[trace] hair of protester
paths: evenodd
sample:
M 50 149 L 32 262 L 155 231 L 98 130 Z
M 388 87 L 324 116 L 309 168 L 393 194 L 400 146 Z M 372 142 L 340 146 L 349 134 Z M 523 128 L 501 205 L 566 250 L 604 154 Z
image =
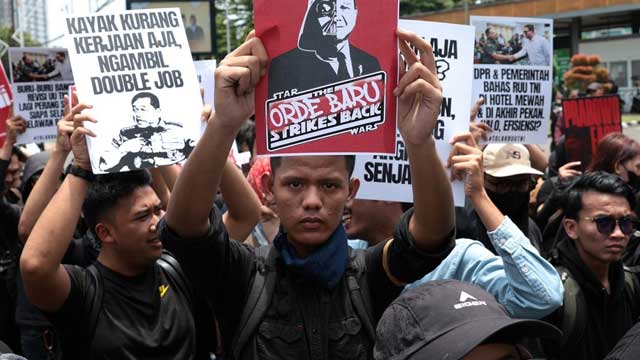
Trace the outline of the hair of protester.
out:
M 533 24 L 528 24 L 524 25 L 524 27 L 529 29 L 529 31 L 535 32 L 535 29 Z
M 246 143 L 250 152 L 253 148 L 255 140 L 255 123 L 250 120 L 246 120 L 242 125 L 236 136 L 236 143 L 239 147 L 241 144 Z
M 355 155 L 343 155 L 345 159 L 346 165 L 347 170 L 349 175 L 349 179 L 352 176 L 355 165 Z M 270 163 L 272 174 L 272 175 L 275 174 L 277 168 L 280 167 L 282 161 L 282 157 L 270 157 Z
M 633 191 L 629 185 L 617 175 L 602 171 L 588 172 L 575 178 L 563 188 L 563 210 L 565 218 L 573 219 L 577 219 L 579 213 L 583 206 L 582 199 L 584 193 L 589 192 L 594 192 L 602 194 L 606 194 L 625 198 L 628 202 L 631 209 L 635 209 L 636 200 Z
M 599 142 L 596 151 L 588 168 L 588 171 L 605 171 L 611 173 L 615 173 L 615 169 L 616 165 L 624 163 L 640 155 L 640 143 L 621 133 L 611 133 L 602 138 Z
M 84 217 L 88 227 L 95 236 L 95 226 L 102 221 L 105 215 L 117 205 L 120 200 L 132 194 L 136 189 L 151 185 L 151 175 L 146 169 L 126 172 L 96 175 L 95 179 L 90 185 L 82 208 Z
M 160 105 L 158 97 L 154 94 L 149 92 L 140 92 L 133 97 L 131 101 L 131 105 L 133 105 L 138 99 L 143 98 L 149 98 L 150 100 L 151 105 L 156 109 L 157 109 L 161 106 Z
M 485 35 L 488 36 L 492 29 L 491 27 L 487 27 L 485 30 Z

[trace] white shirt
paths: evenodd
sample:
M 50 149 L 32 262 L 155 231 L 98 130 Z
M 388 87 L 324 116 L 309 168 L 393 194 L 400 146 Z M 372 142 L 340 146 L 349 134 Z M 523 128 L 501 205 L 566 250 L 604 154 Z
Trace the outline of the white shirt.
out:
M 54 70 L 47 74 L 48 78 L 52 78 L 60 75 L 62 81 L 73 81 L 72 69 L 68 59 L 65 58 L 63 64 L 56 60 Z
M 353 77 L 353 68 L 350 53 L 350 45 L 348 41 L 347 41 L 345 46 L 339 51 L 344 54 L 348 73 L 350 77 Z M 328 63 L 332 68 L 336 74 L 338 74 L 339 62 L 337 57 L 333 58 L 325 59 L 315 55 L 321 60 Z
M 528 55 L 529 63 L 531 65 L 541 65 L 546 66 L 550 65 L 550 53 L 549 44 L 547 40 L 543 37 L 536 34 L 532 39 L 525 38 L 523 44 L 523 48 L 517 53 L 513 55 L 518 59 Z

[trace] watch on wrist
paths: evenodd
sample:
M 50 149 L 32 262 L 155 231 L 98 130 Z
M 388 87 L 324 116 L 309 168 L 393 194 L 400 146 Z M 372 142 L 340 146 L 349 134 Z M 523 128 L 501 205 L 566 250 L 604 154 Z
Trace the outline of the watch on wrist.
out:
M 81 167 L 73 165 L 74 164 L 69 164 L 65 173 L 70 174 L 83 179 L 87 181 L 88 182 L 93 182 L 95 179 L 95 175 L 89 170 L 87 170 Z

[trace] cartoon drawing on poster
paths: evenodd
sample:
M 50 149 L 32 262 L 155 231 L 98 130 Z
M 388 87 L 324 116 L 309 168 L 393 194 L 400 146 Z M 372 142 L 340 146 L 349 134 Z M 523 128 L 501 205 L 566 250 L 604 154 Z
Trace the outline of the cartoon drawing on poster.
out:
M 604 137 L 609 133 L 622 131 L 621 123 L 620 98 L 616 95 L 609 96 L 568 99 L 563 100 L 562 104 L 565 127 L 565 140 L 564 147 L 566 151 L 568 162 L 580 161 L 583 170 L 588 167 L 600 141 Z
M 167 165 L 183 161 L 188 157 L 200 135 L 202 103 L 195 67 L 192 61 L 183 61 L 191 57 L 179 9 L 135 10 L 111 14 L 94 14 L 86 16 L 71 16 L 66 19 L 67 34 L 66 39 L 77 80 L 75 84 L 79 102 L 92 105 L 91 109 L 86 110 L 98 122 L 85 124 L 98 136 L 87 140 L 94 173 L 116 172 Z
M 270 62 L 267 76 L 258 84 L 256 95 L 256 129 L 258 154 L 349 153 L 376 152 L 393 153 L 394 145 L 396 104 L 394 96 L 389 96 L 397 80 L 397 44 L 394 33 L 397 23 L 398 3 L 364 3 L 359 5 L 353 0 L 310 0 L 293 4 L 280 0 L 290 11 L 281 14 L 275 1 L 257 0 L 255 4 L 255 20 L 257 36 L 261 38 L 268 53 L 275 55 Z M 279 27 L 279 32 L 272 31 L 274 26 Z
M 400 20 L 399 27 L 412 31 L 428 41 L 432 47 L 438 73 L 443 90 L 443 100 L 440 113 L 433 133 L 438 154 L 443 164 L 446 162 L 452 146 L 449 142 L 456 134 L 468 132 L 469 128 L 471 89 L 467 87 L 461 87 L 457 84 L 470 83 L 472 78 L 473 49 L 474 43 L 474 28 L 469 26 L 420 21 Z M 357 155 L 354 172 L 354 176 L 360 180 L 360 187 L 356 196 L 360 199 L 408 202 L 413 202 L 413 196 L 408 158 L 403 140 L 398 132 L 396 136 L 396 155 Z M 464 206 L 464 190 L 462 182 L 457 181 L 452 184 L 455 206 Z
M 473 99 L 483 96 L 486 101 L 478 113 L 477 120 L 488 124 L 493 130 L 488 139 L 490 143 L 546 144 L 548 124 L 551 108 L 553 37 L 553 22 L 549 19 L 470 16 L 470 22 L 475 28 Z
M 67 50 L 51 48 L 9 48 L 9 59 L 11 66 L 10 72 L 14 101 L 13 106 L 15 115 L 22 116 L 27 122 L 27 128 L 25 132 L 18 135 L 17 144 L 54 141 L 56 137 L 56 128 L 57 122 L 62 116 L 64 108 L 64 97 L 67 93 L 69 85 L 73 83 L 73 76 Z

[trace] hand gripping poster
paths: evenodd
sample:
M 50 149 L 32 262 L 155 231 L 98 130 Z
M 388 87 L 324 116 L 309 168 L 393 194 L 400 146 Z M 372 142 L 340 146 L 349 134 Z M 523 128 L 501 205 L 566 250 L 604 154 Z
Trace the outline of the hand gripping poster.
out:
M 57 123 L 62 117 L 64 109 L 64 97 L 67 93 L 69 85 L 73 84 L 74 79 L 68 54 L 65 49 L 46 48 L 10 48 L 9 53 L 11 81 L 14 100 L 13 107 L 14 114 L 23 117 L 27 123 L 26 131 L 18 135 L 17 144 L 48 142 L 56 140 Z
M 274 155 L 322 153 L 391 153 L 395 152 L 396 100 L 392 92 L 397 83 L 398 47 L 395 33 L 398 17 L 398 1 L 314 0 L 289 1 L 284 0 L 254 0 L 254 17 L 257 36 L 262 40 L 270 60 L 268 71 L 256 88 L 256 141 L 258 155 Z
M 471 88 L 459 84 L 470 84 L 472 79 L 473 39 L 474 28 L 470 26 L 421 21 L 400 20 L 399 27 L 414 32 L 432 45 L 438 75 L 443 91 L 443 100 L 440 113 L 433 133 L 439 158 L 445 164 L 452 147 L 450 140 L 457 134 L 468 132 L 469 127 Z M 357 155 L 353 176 L 360 180 L 360 187 L 357 194 L 358 199 L 406 202 L 413 202 L 413 196 L 408 157 L 403 140 L 398 132 L 396 139 L 396 155 Z M 455 206 L 464 206 L 464 190 L 462 182 L 457 181 L 452 184 Z
M 470 16 L 470 22 L 475 28 L 475 42 L 473 96 L 472 101 L 481 96 L 486 100 L 477 115 L 477 120 L 489 125 L 493 130 L 488 139 L 490 143 L 546 144 L 552 100 L 552 87 L 553 21 L 549 19 L 535 18 L 519 18 Z
M 67 34 L 65 39 L 75 74 L 78 101 L 94 106 L 86 111 L 97 120 L 96 124 L 87 122 L 86 126 L 96 134 L 95 138 L 87 137 L 93 173 L 116 172 L 174 164 L 185 160 L 193 149 L 200 134 L 202 103 L 199 86 L 179 8 L 162 9 L 128 11 L 117 13 L 103 13 L 68 17 L 65 22 Z

